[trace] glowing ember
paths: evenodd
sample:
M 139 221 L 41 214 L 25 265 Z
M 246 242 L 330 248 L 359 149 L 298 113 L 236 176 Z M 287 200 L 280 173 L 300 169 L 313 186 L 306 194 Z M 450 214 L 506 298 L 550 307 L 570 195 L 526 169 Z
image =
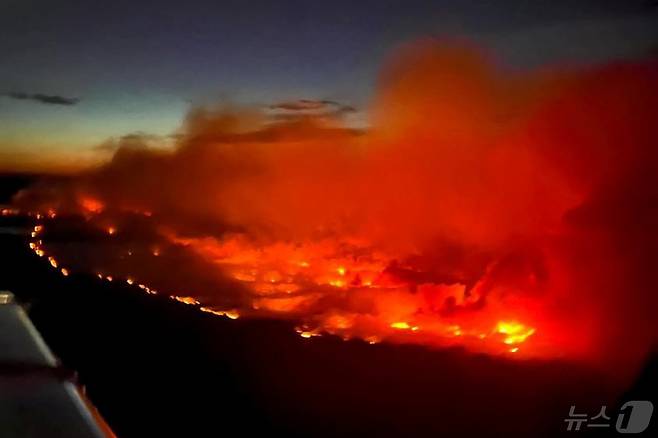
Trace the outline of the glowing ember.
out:
M 190 305 L 197 305 L 201 303 L 192 297 L 180 296 L 172 296 L 172 300 L 173 299 L 182 303 Z
M 228 317 L 230 319 L 234 319 L 232 320 L 238 319 L 240 315 L 238 311 L 236 310 L 230 310 L 225 312 L 224 311 L 224 315 Z
M 527 338 L 535 333 L 535 328 L 529 328 L 521 324 L 513 322 L 505 322 L 501 321 L 498 324 L 496 329 L 498 333 L 505 335 L 503 342 L 506 344 L 511 345 L 518 344 L 524 342 Z

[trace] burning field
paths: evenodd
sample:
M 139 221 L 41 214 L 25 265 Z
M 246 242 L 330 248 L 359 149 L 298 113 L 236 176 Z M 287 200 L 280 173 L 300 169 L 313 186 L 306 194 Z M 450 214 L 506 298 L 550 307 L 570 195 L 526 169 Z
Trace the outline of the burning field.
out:
M 460 347 L 470 351 L 514 358 L 559 358 L 586 362 L 618 375 L 630 374 L 655 346 L 658 328 L 654 315 L 658 302 L 653 282 L 658 264 L 658 126 L 658 62 L 644 59 L 581 69 L 562 66 L 521 73 L 496 64 L 485 52 L 470 45 L 427 41 L 400 48 L 382 71 L 367 127 L 356 127 L 345 118 L 348 107 L 332 103 L 330 111 L 318 111 L 309 103 L 276 108 L 230 107 L 192 109 L 177 134 L 174 148 L 161 147 L 138 135 L 118 142 L 112 161 L 57 184 L 38 183 L 16 196 L 15 207 L 38 218 L 29 246 L 63 274 L 88 273 L 107 281 L 127 282 L 139 293 L 164 294 L 206 312 L 229 318 L 277 318 L 291 321 L 302 338 L 331 335 L 373 343 L 386 342 L 423 344 L 431 348 Z

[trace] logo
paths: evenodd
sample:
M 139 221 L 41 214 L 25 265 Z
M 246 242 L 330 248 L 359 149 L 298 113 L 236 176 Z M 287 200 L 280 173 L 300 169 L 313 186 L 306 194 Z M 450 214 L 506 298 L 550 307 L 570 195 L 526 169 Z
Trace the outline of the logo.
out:
M 653 404 L 649 401 L 628 401 L 620 408 L 618 413 L 613 413 L 616 417 L 614 422 L 614 426 L 617 432 L 624 434 L 635 434 L 642 433 L 649 425 L 653 411 Z M 571 405 L 568 416 L 564 421 L 567 423 L 566 428 L 567 431 L 579 431 L 584 424 L 588 428 L 608 428 L 612 426 L 611 417 L 607 415 L 606 410 L 607 406 L 602 406 L 596 415 L 589 417 L 587 413 L 576 413 L 576 405 Z

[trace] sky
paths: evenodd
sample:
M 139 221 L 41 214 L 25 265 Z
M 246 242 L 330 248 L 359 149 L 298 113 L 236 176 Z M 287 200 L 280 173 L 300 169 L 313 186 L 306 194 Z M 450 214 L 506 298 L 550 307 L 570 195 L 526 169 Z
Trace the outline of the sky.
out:
M 366 107 L 372 97 L 380 68 L 395 47 L 422 37 L 466 38 L 491 50 L 506 68 L 529 69 L 552 63 L 591 64 L 655 53 L 658 46 L 658 2 L 651 0 L 518 0 L 502 1 L 456 0 L 249 1 L 79 1 L 3 0 L 0 5 L 0 170 L 72 169 L 103 159 L 108 141 L 137 133 L 166 137 L 176 131 L 190 107 L 231 103 L 265 106 L 302 99 L 331 100 L 357 109 L 357 117 L 367 120 Z

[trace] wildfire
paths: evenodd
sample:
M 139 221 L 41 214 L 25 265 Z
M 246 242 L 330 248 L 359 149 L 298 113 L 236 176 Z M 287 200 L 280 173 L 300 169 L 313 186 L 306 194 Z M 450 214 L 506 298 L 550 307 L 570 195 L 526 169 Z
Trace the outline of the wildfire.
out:
M 243 312 L 252 315 L 288 315 L 303 314 L 322 300 L 336 293 L 345 294 L 343 299 L 350 303 L 370 303 L 376 307 L 367 313 L 356 309 L 331 309 L 328 313 L 316 311 L 313 318 L 307 319 L 303 327 L 296 329 L 301 337 L 308 339 L 327 333 L 347 339 L 358 337 L 371 344 L 387 339 L 402 342 L 434 343 L 438 345 L 460 343 L 473 349 L 501 353 L 520 353 L 519 346 L 525 343 L 536 333 L 536 329 L 516 320 L 492 320 L 496 315 L 466 311 L 475 301 L 475 291 L 469 297 L 463 284 L 414 283 L 391 271 L 392 257 L 369 246 L 365 241 L 350 239 L 345 241 L 321 240 L 301 244 L 279 243 L 268 245 L 256 245 L 241 235 L 229 235 L 222 240 L 181 238 L 169 233 L 167 237 L 172 243 L 187 247 L 206 258 L 213 259 L 220 269 L 253 292 L 251 309 L 220 309 L 206 305 L 192 295 L 174 294 L 168 295 L 172 300 L 195 307 L 202 312 L 237 320 Z M 109 283 L 118 279 L 151 295 L 158 294 L 155 289 L 137 281 L 133 276 L 119 277 L 98 272 L 96 277 Z M 29 247 L 39 256 L 46 257 L 41 240 L 29 241 Z M 47 255 L 48 263 L 66 277 L 70 269 L 60 266 L 54 256 Z M 449 309 L 464 308 L 465 315 L 445 313 L 437 303 L 451 303 Z M 33 238 L 44 232 L 44 224 L 37 224 L 32 231 Z M 160 255 L 160 246 L 150 246 L 152 255 Z M 106 228 L 108 235 L 116 234 L 116 228 L 112 226 Z M 476 285 L 472 291 L 483 289 Z
M 299 326 L 299 335 L 306 339 L 328 334 L 368 342 L 404 342 L 520 357 L 544 356 L 593 357 L 599 355 L 644 357 L 655 343 L 653 271 L 655 216 L 651 207 L 657 188 L 655 166 L 657 88 L 656 62 L 627 61 L 584 69 L 552 69 L 509 75 L 475 48 L 431 43 L 405 50 L 385 72 L 371 106 L 370 128 L 356 131 L 339 120 L 273 120 L 250 111 L 192 111 L 186 119 L 171 150 L 121 154 L 99 169 L 60 186 L 34 189 L 23 194 L 26 211 L 40 223 L 31 230 L 30 249 L 60 270 L 72 263 L 86 264 L 101 280 L 149 294 L 160 294 L 205 313 L 228 318 L 284 318 Z M 97 232 L 110 237 L 79 244 L 100 246 L 90 261 L 42 243 L 44 225 L 70 216 L 49 211 L 54 204 L 68 207 L 74 198 L 74 208 Z M 577 313 L 586 307 L 587 319 Z
M 393 258 L 370 247 L 362 241 L 354 240 L 343 242 L 332 240 L 315 241 L 302 244 L 277 243 L 270 245 L 254 245 L 240 235 L 227 236 L 224 240 L 184 238 L 169 234 L 172 243 L 182 245 L 215 262 L 219 268 L 252 291 L 252 314 L 294 315 L 306 313 L 315 307 L 315 315 L 306 321 L 306 326 L 298 331 L 302 337 L 308 338 L 328 333 L 346 338 L 359 337 L 369 342 L 388 338 L 392 340 L 453 345 L 458 342 L 477 350 L 516 353 L 519 345 L 529 340 L 537 329 L 513 320 L 498 320 L 494 311 L 476 311 L 478 298 L 485 293 L 484 278 L 468 294 L 463 284 L 417 284 L 392 271 Z M 327 312 L 314 306 L 336 294 L 341 294 L 341 300 L 355 306 L 371 303 L 376 308 L 366 312 L 356 309 L 331 309 Z M 189 304 L 200 304 L 196 299 L 189 297 L 175 297 L 179 301 Z M 226 314 L 201 306 L 202 311 L 222 315 Z

